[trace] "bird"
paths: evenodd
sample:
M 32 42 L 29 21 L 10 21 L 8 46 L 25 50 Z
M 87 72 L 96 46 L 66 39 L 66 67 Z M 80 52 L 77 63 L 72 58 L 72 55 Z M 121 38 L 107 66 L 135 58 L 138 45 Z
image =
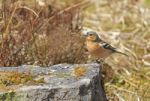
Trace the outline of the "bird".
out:
M 124 53 L 117 50 L 117 48 L 115 48 L 103 40 L 99 36 L 96 32 L 92 31 L 86 31 L 88 32 L 83 32 L 83 35 L 86 36 L 86 41 L 85 41 L 87 52 L 88 50 L 89 54 L 97 58 L 105 60 L 105 59 L 114 53 L 122 54 L 123 55 L 128 56 L 128 55 Z

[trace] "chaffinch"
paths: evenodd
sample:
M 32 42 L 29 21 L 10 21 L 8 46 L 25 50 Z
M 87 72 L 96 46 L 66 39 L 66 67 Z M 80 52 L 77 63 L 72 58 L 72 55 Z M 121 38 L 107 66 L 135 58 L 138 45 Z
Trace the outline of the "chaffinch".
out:
M 109 44 L 101 39 L 96 32 L 92 31 L 87 31 L 89 32 L 84 32 L 83 35 L 86 36 L 86 44 L 85 42 L 86 46 L 86 47 L 89 53 L 93 56 L 100 59 L 104 59 L 111 55 L 113 53 L 118 53 L 123 55 L 128 56 L 128 55 L 119 51 L 115 48 L 113 47 Z

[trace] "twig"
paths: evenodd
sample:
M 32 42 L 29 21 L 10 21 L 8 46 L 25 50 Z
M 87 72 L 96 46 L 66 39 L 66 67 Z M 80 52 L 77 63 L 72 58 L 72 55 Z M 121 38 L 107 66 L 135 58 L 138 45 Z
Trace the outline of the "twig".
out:
M 107 86 L 115 88 L 121 91 L 122 91 L 136 95 L 138 95 L 136 93 L 122 88 L 120 88 L 114 85 L 107 85 Z
M 125 101 L 120 95 L 115 92 L 113 93 L 118 97 L 119 101 Z
M 47 20 L 44 24 L 44 25 L 41 26 L 41 27 L 46 25 L 50 22 L 48 21 L 52 21 L 55 17 L 64 13 L 64 12 L 68 12 L 74 10 L 74 9 L 78 9 L 82 6 L 90 3 L 90 1 L 88 0 L 89 1 L 84 1 L 74 5 L 70 7 L 68 7 L 63 10 L 62 10 L 55 14 Z
M 22 6 L 18 8 L 21 8 L 26 9 L 30 11 L 37 17 L 39 17 L 39 15 L 32 9 L 25 6 Z
M 11 15 L 7 25 L 6 28 L 5 32 L 4 33 L 4 39 L 6 35 L 7 37 L 9 27 L 11 23 L 13 17 L 18 6 L 18 3 L 17 3 Z

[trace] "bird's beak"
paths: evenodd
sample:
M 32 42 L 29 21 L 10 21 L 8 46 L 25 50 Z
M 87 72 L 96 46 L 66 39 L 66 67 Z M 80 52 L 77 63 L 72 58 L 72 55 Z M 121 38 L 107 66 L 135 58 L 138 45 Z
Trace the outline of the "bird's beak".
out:
M 83 30 L 81 33 L 81 35 L 86 37 L 88 35 L 88 31 Z

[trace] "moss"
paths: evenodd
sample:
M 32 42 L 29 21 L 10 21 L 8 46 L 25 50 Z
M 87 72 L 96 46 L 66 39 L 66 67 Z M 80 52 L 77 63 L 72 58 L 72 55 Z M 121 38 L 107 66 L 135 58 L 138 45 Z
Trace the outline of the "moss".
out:
M 17 101 L 13 99 L 15 98 L 15 92 L 11 91 L 13 92 L 3 93 L 5 94 L 0 94 L 0 101 Z

